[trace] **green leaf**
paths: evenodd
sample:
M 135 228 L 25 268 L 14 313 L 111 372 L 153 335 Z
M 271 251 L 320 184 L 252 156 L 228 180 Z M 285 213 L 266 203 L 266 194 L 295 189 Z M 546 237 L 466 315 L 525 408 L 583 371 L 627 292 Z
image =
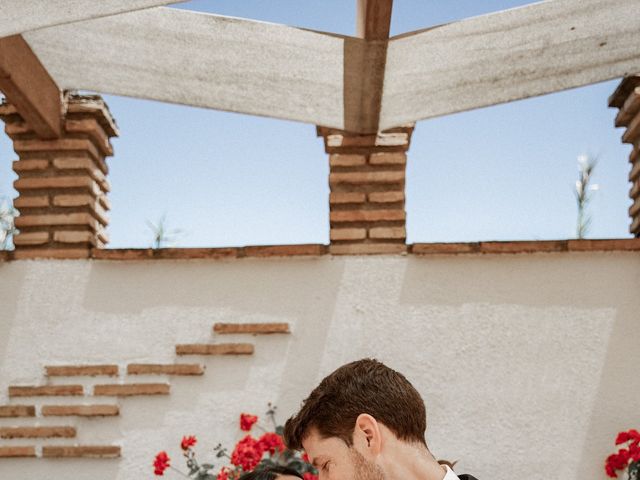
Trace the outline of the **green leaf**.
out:
M 258 467 L 263 468 L 269 467 L 273 467 L 277 465 L 277 463 L 273 462 L 272 459 L 268 458 L 264 458 L 266 459 L 261 460 L 259 464 L 258 463 Z
M 298 460 L 292 460 L 286 464 L 286 466 L 295 470 L 301 473 L 304 473 L 306 469 L 306 464 Z
M 204 472 L 199 472 L 197 476 L 194 478 L 197 480 L 208 480 L 212 479 L 215 480 L 215 477 L 211 475 Z
M 295 457 L 295 452 L 294 452 L 290 450 L 285 450 L 282 454 L 282 455 L 286 461 L 287 459 L 287 461 L 292 458 Z

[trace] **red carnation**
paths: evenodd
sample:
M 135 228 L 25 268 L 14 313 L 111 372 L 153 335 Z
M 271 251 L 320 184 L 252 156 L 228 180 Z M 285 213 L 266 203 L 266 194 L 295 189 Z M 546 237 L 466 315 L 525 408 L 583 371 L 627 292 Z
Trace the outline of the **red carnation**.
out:
M 304 473 L 303 475 L 303 479 L 306 480 L 318 480 L 318 476 L 311 473 Z
M 302 460 L 305 462 L 311 464 L 310 459 L 307 453 L 305 451 L 302 456 Z
M 629 450 L 627 449 L 620 449 L 618 453 L 618 459 L 619 463 L 622 467 L 622 468 L 626 467 L 627 464 L 630 458 Z
M 626 448 L 620 448 L 617 453 L 608 456 L 605 463 L 605 472 L 609 477 L 616 478 L 616 471 L 625 469 L 631 463 L 640 462 L 640 433 L 635 429 L 631 429 L 627 431 L 619 432 L 615 440 L 616 445 L 621 445 L 626 444 Z
M 276 451 L 281 452 L 285 450 L 285 446 L 283 440 L 281 436 L 275 433 L 267 432 L 260 437 L 259 442 L 261 446 L 263 451 L 269 451 L 269 453 L 273 455 Z
M 231 464 L 242 467 L 244 471 L 249 471 L 255 468 L 262 458 L 264 451 L 261 443 L 257 440 L 249 435 L 248 435 L 238 442 L 231 456 Z
M 192 447 L 196 445 L 197 441 L 196 437 L 194 436 L 184 436 L 181 443 L 181 449 L 185 451 Z
M 618 445 L 627 442 L 630 438 L 628 433 L 626 432 L 619 432 L 616 439 L 615 444 Z
M 640 443 L 640 433 L 635 429 L 631 429 L 625 432 L 619 432 L 616 441 L 616 445 L 617 445 L 631 441 L 634 443 Z
M 254 424 L 258 421 L 258 417 L 254 415 L 244 413 L 240 415 L 240 427 L 242 431 L 250 431 Z
M 617 478 L 617 474 L 616 474 L 614 469 L 612 465 L 608 463 L 606 463 L 605 468 L 606 475 L 612 478 Z
M 170 465 L 170 459 L 165 451 L 160 451 L 156 456 L 153 464 L 154 468 L 154 474 L 158 476 L 163 476 L 164 472 Z
M 637 462 L 635 461 L 640 461 L 640 447 L 639 443 L 631 443 L 629 447 L 629 453 L 632 460 L 632 461 Z
M 216 478 L 216 480 L 229 480 L 229 473 L 230 471 L 228 467 L 223 467 L 218 474 Z
M 629 451 L 625 449 L 621 449 L 617 454 L 613 454 L 608 457 L 606 461 L 605 470 L 609 476 L 611 476 L 611 472 L 616 470 L 620 470 L 624 469 L 627 465 L 629 458 Z M 614 472 L 613 477 L 616 476 Z

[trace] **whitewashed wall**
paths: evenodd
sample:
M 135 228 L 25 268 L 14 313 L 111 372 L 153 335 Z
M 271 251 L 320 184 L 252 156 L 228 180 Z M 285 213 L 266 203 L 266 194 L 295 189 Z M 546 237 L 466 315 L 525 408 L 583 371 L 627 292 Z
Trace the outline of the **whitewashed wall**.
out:
M 460 460 L 458 470 L 475 474 L 480 480 L 545 479 L 555 478 L 589 480 L 604 479 L 603 460 L 612 450 L 615 433 L 623 428 L 640 427 L 640 327 L 640 256 L 636 253 L 570 253 L 490 256 L 374 257 L 208 261 L 18 261 L 0 264 L 0 404 L 7 403 L 7 385 L 41 383 L 44 364 L 172 362 L 175 343 L 248 340 L 239 336 L 214 339 L 211 328 L 215 321 L 290 322 L 294 334 L 287 336 L 248 337 L 257 345 L 254 357 L 206 358 L 206 376 L 173 379 L 170 397 L 123 399 L 120 419 L 70 420 L 79 427 L 79 444 L 120 444 L 124 452 L 121 460 L 0 460 L 0 479 L 153 479 L 150 465 L 156 452 L 165 448 L 181 467 L 178 445 L 182 434 L 195 434 L 201 439 L 202 455 L 220 440 L 230 446 L 240 436 L 235 424 L 240 411 L 263 413 L 269 400 L 278 404 L 283 421 L 323 376 L 345 362 L 367 356 L 374 356 L 405 373 L 427 400 L 428 442 L 437 457 Z M 18 422 L 0 418 L 0 425 L 32 424 L 28 419 Z M 69 424 L 49 418 L 37 420 L 42 424 Z M 19 445 L 27 442 L 7 439 L 2 444 Z M 69 444 L 63 438 L 46 444 Z

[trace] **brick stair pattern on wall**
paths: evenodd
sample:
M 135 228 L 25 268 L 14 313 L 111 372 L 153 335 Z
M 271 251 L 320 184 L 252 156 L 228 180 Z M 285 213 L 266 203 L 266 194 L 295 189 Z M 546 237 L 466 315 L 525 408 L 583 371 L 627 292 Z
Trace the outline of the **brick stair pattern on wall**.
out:
M 12 385 L 8 386 L 9 404 L 0 406 L 0 459 L 31 458 L 85 458 L 116 459 L 121 457 L 121 448 L 117 445 L 36 445 L 34 441 L 45 441 L 49 439 L 77 439 L 79 428 L 61 420 L 58 425 L 39 425 L 38 420 L 45 418 L 90 418 L 107 420 L 121 415 L 119 401 L 134 396 L 170 395 L 171 385 L 165 382 L 151 383 L 147 382 L 127 383 L 123 381 L 139 375 L 202 376 L 205 372 L 205 366 L 199 363 L 130 363 L 123 370 L 117 364 L 103 365 L 60 365 L 43 367 L 45 383 L 54 378 L 83 378 L 106 377 L 111 381 L 102 380 L 90 387 L 72 382 L 62 385 Z M 201 344 L 180 344 L 175 346 L 175 356 L 195 355 L 208 356 L 215 355 L 254 355 L 254 345 L 249 343 L 205 343 Z M 290 334 L 289 323 L 216 323 L 213 328 L 214 335 L 238 334 L 259 335 Z M 87 403 L 47 404 L 46 398 L 66 399 L 85 399 Z M 5 425 L 5 421 L 26 421 L 33 420 L 36 425 Z M 28 445 L 3 444 L 3 441 L 33 443 Z M 113 397 L 113 402 L 99 400 L 95 397 Z M 41 400 L 40 404 L 36 405 L 35 399 Z

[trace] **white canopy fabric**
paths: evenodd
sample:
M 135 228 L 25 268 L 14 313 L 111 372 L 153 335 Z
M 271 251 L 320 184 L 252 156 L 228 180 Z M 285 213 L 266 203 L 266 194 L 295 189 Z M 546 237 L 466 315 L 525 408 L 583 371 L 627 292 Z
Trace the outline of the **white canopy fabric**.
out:
M 291 27 L 166 8 L 158 8 L 74 23 L 26 33 L 24 37 L 61 89 L 83 89 L 115 94 L 328 125 L 340 125 L 342 121 L 343 38 Z
M 388 49 L 380 127 L 385 128 L 408 122 L 540 95 L 608 80 L 640 72 L 640 2 L 636 0 L 552 0 L 494 14 L 469 19 L 391 40 Z
M 154 1 L 1 1 L 0 32 L 21 33 L 61 89 L 81 89 L 299 121 L 335 128 L 364 131 L 372 125 L 385 129 L 427 118 L 563 90 L 640 72 L 640 11 L 637 0 L 552 0 L 390 38 L 381 56 L 380 43 L 280 25 L 160 7 L 122 13 L 117 13 L 171 2 Z M 372 94 L 368 75 L 380 71 L 381 107 L 362 109 L 363 98 Z M 37 18 L 24 18 L 29 7 L 38 12 Z M 34 26 L 55 25 L 33 31 Z
M 7 36 L 41 28 L 120 13 L 175 3 L 179 3 L 185 0 L 97 0 L 0 0 L 0 37 Z

